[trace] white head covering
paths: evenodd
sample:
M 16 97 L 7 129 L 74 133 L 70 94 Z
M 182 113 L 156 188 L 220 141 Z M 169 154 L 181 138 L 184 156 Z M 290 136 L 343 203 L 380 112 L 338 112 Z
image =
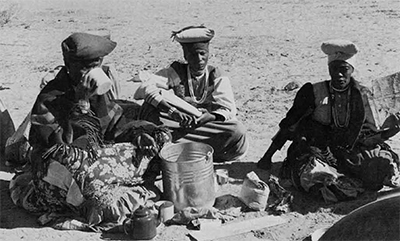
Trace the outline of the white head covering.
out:
M 171 37 L 178 42 L 184 44 L 189 43 L 193 43 L 209 41 L 214 37 L 214 30 L 207 28 L 204 26 L 190 26 L 182 29 L 178 31 L 173 31 Z
M 358 47 L 352 42 L 347 40 L 337 39 L 333 39 L 335 40 L 330 40 L 323 42 L 321 46 L 321 50 L 326 54 L 328 55 L 328 64 L 336 60 L 342 60 L 346 62 L 352 66 L 355 69 L 356 61 L 355 55 L 358 51 Z

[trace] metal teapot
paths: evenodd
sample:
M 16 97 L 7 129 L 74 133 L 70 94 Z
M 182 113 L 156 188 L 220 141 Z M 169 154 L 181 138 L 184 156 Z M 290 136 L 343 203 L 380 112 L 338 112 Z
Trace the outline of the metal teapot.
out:
M 155 214 L 154 215 L 148 207 L 141 206 L 135 210 L 133 214 L 128 214 L 127 219 L 123 222 L 123 226 L 124 232 L 128 235 L 134 240 L 150 240 L 154 238 L 157 234 L 157 227 L 160 223 L 159 218 Z

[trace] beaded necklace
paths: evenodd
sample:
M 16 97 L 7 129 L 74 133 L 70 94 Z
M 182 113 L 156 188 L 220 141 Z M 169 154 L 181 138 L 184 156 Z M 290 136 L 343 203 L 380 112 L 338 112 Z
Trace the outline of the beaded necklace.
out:
M 205 100 L 207 96 L 208 92 L 208 83 L 209 85 L 208 75 L 209 75 L 207 66 L 206 66 L 204 75 L 201 77 L 199 78 L 205 77 L 205 83 L 203 88 L 203 92 L 201 97 L 198 101 L 194 93 L 193 81 L 192 77 L 190 73 L 189 64 L 187 67 L 187 73 L 189 92 L 190 96 L 193 102 L 197 104 L 202 104 Z
M 351 88 L 349 88 L 349 84 L 345 89 L 342 89 L 342 90 L 334 88 L 330 81 L 330 85 L 331 101 L 332 102 L 331 106 L 333 118 L 334 123 L 336 127 L 341 128 L 348 127 L 350 120 L 350 104 Z M 344 92 L 347 91 L 346 110 L 346 114 L 344 123 L 340 123 L 339 117 L 336 106 L 335 99 L 335 92 Z

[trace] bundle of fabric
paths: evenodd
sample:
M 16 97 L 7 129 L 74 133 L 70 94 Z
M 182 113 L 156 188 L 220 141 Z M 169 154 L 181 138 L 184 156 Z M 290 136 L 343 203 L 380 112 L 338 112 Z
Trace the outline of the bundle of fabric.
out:
M 160 196 L 160 191 L 151 184 L 159 173 L 157 153 L 171 138 L 168 129 L 146 122 L 132 122 L 119 132 L 119 139 L 133 141 L 104 145 L 99 134 L 99 124 L 95 117 L 86 117 L 74 122 L 78 125 L 87 133 L 72 145 L 59 144 L 55 145 L 43 154 L 41 166 L 33 167 L 34 172 L 26 172 L 16 176 L 10 183 L 11 196 L 14 202 L 29 211 L 45 213 L 41 218 L 43 224 L 51 225 L 56 228 L 68 229 L 93 230 L 98 231 L 109 230 L 122 224 L 127 214 L 131 213 L 141 205 L 145 205 L 149 200 L 156 201 Z M 72 223 L 80 223 L 81 225 L 71 225 L 71 220 L 76 220 Z M 87 149 L 82 149 L 83 145 Z
M 284 213 L 290 212 L 293 200 L 293 196 L 289 191 L 282 187 L 279 183 L 278 177 L 275 176 L 271 174 L 266 182 L 275 198 L 275 201 L 271 204 L 268 205 L 268 210 L 277 215 Z
M 311 146 L 311 151 L 297 157 L 295 162 L 286 167 L 290 178 L 295 187 L 310 193 L 318 197 L 322 197 L 324 201 L 328 203 L 341 201 L 355 198 L 364 191 L 362 182 L 357 179 L 346 176 L 338 172 L 336 168 L 331 164 L 330 164 L 326 157 L 322 154 L 320 149 Z
M 354 176 L 362 181 L 364 187 L 370 190 L 380 190 L 383 186 L 396 187 L 400 186 L 400 172 L 399 174 L 400 163 L 398 155 L 390 148 L 390 146 L 384 143 L 382 143 L 370 148 L 364 148 L 360 150 L 345 151 L 343 150 L 339 155 L 343 162 L 342 168 L 344 173 Z

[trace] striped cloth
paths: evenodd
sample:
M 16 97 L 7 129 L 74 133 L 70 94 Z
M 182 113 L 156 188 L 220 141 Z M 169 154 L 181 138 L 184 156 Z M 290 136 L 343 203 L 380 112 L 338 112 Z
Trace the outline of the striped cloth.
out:
M 32 166 L 40 173 L 45 170 L 45 166 L 42 162 L 41 155 L 51 147 L 58 143 L 71 144 L 86 134 L 79 126 L 71 126 L 69 121 L 71 112 L 75 105 L 75 93 L 67 72 L 65 68 L 62 68 L 55 77 L 54 80 L 50 81 L 41 91 L 31 111 L 31 128 L 29 136 L 29 141 L 33 148 Z M 92 116 L 99 121 L 101 133 L 106 140 L 112 140 L 117 123 L 127 123 L 121 118 L 123 111 L 121 107 L 112 101 L 111 94 L 108 93 L 104 95 L 91 97 L 90 102 Z M 84 150 L 89 146 L 79 146 Z

